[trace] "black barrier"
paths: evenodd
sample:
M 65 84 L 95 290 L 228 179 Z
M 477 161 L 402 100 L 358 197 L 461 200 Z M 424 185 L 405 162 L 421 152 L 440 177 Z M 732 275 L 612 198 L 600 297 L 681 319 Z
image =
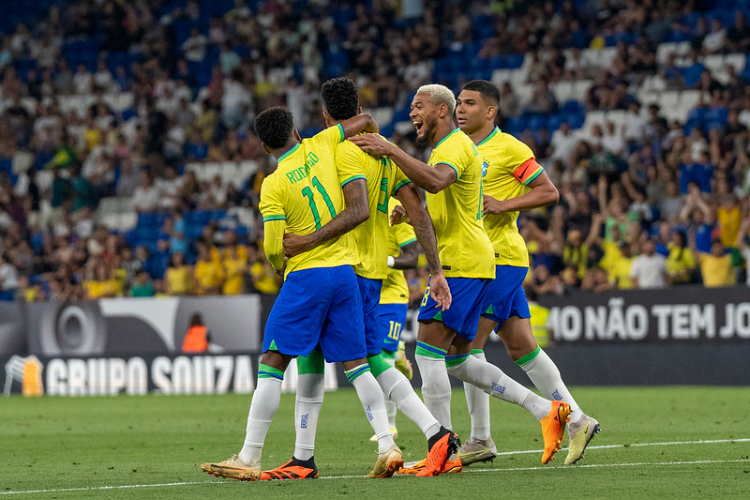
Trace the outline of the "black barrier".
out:
M 631 343 L 683 343 L 687 342 L 750 343 L 750 289 L 742 286 L 728 288 L 708 289 L 701 286 L 681 286 L 656 290 L 617 290 L 600 293 L 580 292 L 562 296 L 546 296 L 539 301 L 550 310 L 548 325 L 557 343 L 597 343 L 608 342 Z

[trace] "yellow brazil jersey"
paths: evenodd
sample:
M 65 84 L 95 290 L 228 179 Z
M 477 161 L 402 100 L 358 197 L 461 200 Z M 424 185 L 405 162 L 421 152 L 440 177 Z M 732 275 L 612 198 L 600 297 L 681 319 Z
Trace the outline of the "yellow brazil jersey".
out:
M 336 160 L 341 186 L 364 175 L 367 182 L 368 199 L 370 218 L 351 231 L 361 262 L 353 268 L 358 276 L 369 279 L 382 280 L 387 276 L 388 239 L 389 229 L 389 198 L 404 185 L 411 182 L 389 158 L 377 158 L 365 152 L 349 141 L 345 141 L 336 148 Z
M 222 286 L 222 295 L 238 295 L 243 293 L 244 285 L 244 273 L 247 266 L 246 260 L 239 257 L 237 258 L 233 258 L 226 256 L 222 262 L 225 279 Z
M 217 288 L 221 285 L 224 277 L 223 274 L 223 270 L 220 263 L 215 262 L 211 260 L 205 261 L 200 260 L 195 264 L 194 273 L 194 277 L 196 282 L 200 288 L 199 293 L 205 293 L 207 289 Z
M 482 161 L 476 147 L 468 136 L 456 128 L 439 142 L 433 150 L 428 162 L 432 168 L 441 163 L 448 165 L 456 171 L 457 181 L 436 194 L 426 193 L 426 199 L 428 210 L 432 218 L 436 233 L 440 260 L 446 277 L 479 278 L 495 279 L 494 251 L 483 226 L 482 193 Z
M 476 145 L 483 160 L 483 193 L 499 200 L 505 200 L 522 196 L 531 189 L 527 186 L 543 172 L 543 168 L 535 161 L 534 154 L 528 146 L 511 135 L 502 132 L 496 126 L 490 135 Z M 519 211 L 499 214 L 486 214 L 484 218 L 484 227 L 493 245 L 496 265 L 523 267 L 529 267 L 529 257 L 525 241 L 519 232 L 517 224 Z
M 335 165 L 335 147 L 345 139 L 343 127 L 339 125 L 329 128 L 308 139 L 304 139 L 279 158 L 276 171 L 263 181 L 259 208 L 265 221 L 286 220 L 286 232 L 301 235 L 309 234 L 332 220 L 345 207 L 339 179 L 340 172 Z M 340 237 L 325 242 L 306 252 L 288 259 L 286 266 L 286 275 L 297 270 L 358 264 L 359 259 L 352 236 L 348 233 Z
M 380 303 L 385 304 L 407 304 L 409 301 L 409 289 L 404 275 L 403 270 L 397 269 L 387 268 L 387 277 L 383 283 L 381 292 Z M 401 248 L 417 241 L 411 225 L 404 223 L 390 227 L 388 234 L 387 256 L 398 257 L 400 253 Z M 388 207 L 388 211 L 390 214 L 399 203 L 395 198 L 391 198 Z

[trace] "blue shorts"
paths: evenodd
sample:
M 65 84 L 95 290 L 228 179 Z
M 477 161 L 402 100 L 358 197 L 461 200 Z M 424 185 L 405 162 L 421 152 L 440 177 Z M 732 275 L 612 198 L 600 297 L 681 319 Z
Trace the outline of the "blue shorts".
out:
M 501 325 L 509 318 L 515 316 L 522 318 L 530 318 L 531 316 L 523 284 L 528 272 L 528 268 L 502 265 L 497 265 L 496 270 L 496 278 L 490 283 L 482 309 L 482 316 L 497 322 Z
M 361 298 L 356 276 L 350 265 L 327 268 L 303 269 L 289 274 L 272 308 L 266 324 L 263 341 L 263 352 L 275 350 L 282 354 L 292 356 L 308 356 L 318 344 L 327 362 L 341 362 L 364 358 L 367 354 L 365 340 Z
M 376 280 L 365 278 L 357 275 L 357 281 L 359 288 L 363 310 L 365 335 L 367 351 L 368 355 L 373 356 L 381 353 L 381 345 L 383 338 L 382 332 L 380 327 L 379 304 L 382 286 L 382 280 Z
M 487 290 L 492 280 L 488 279 L 468 278 L 446 278 L 452 295 L 452 302 L 450 308 L 444 312 L 436 308 L 436 303 L 430 295 L 430 287 L 428 283 L 420 308 L 418 317 L 419 321 L 434 320 L 443 322 L 445 326 L 457 332 L 457 334 L 471 341 L 476 335 L 479 319 Z
M 379 304 L 380 322 L 380 329 L 383 340 L 381 346 L 382 349 L 392 352 L 397 352 L 402 329 L 405 325 L 408 307 L 408 304 Z

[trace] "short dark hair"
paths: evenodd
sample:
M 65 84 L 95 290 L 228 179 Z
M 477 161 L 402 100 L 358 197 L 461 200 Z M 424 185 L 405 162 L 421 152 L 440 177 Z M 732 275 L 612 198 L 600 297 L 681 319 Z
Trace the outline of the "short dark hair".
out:
M 321 95 L 326 110 L 331 117 L 336 120 L 345 120 L 357 115 L 359 107 L 358 89 L 355 83 L 347 77 L 340 77 L 326 81 L 321 88 Z
M 493 105 L 498 106 L 501 100 L 501 94 L 499 88 L 491 82 L 486 80 L 474 80 L 465 84 L 462 90 L 466 90 L 479 92 L 482 97 L 492 103 Z
M 260 139 L 264 143 L 271 149 L 276 149 L 284 147 L 288 141 L 294 128 L 293 117 L 291 113 L 286 109 L 282 107 L 271 107 L 260 113 L 256 118 L 254 124 L 255 133 Z

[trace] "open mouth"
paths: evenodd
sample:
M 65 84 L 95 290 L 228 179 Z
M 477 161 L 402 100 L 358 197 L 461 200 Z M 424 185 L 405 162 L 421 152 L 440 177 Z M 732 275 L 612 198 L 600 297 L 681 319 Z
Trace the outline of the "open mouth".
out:
M 424 125 L 423 121 L 415 120 L 412 122 L 414 126 L 417 133 L 418 134 L 420 133 Z

